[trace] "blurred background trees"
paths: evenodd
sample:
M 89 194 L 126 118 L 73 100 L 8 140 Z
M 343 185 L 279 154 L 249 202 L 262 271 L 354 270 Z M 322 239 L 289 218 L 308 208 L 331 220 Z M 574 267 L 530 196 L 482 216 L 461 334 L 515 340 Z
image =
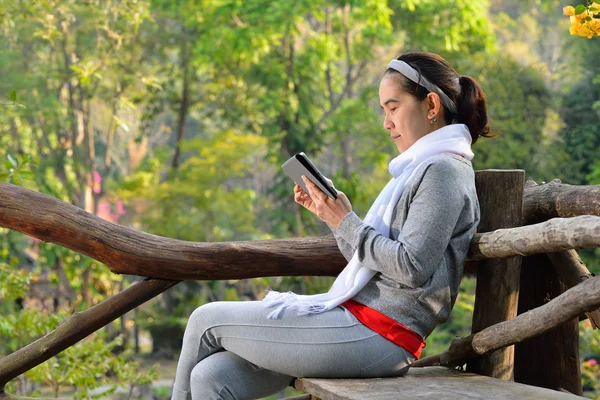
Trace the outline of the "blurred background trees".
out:
M 600 40 L 569 37 L 569 20 L 561 14 L 566 2 L 555 0 L 435 0 L 301 0 L 295 1 L 165 0 L 0 0 L 0 178 L 62 199 L 110 221 L 159 235 L 191 241 L 233 241 L 328 234 L 327 226 L 293 202 L 291 181 L 280 173 L 280 164 L 297 151 L 305 151 L 350 199 L 361 218 L 388 179 L 387 164 L 397 152 L 382 127 L 377 94 L 378 80 L 389 60 L 408 50 L 435 51 L 449 60 L 460 74 L 476 77 L 486 94 L 492 126 L 498 137 L 475 144 L 474 168 L 523 168 L 537 182 L 559 178 L 570 184 L 600 184 Z M 8 354 L 59 323 L 67 314 L 89 307 L 123 289 L 139 277 L 112 275 L 104 264 L 3 228 L 0 232 L 0 309 L 0 356 Z M 191 311 L 206 301 L 260 299 L 266 287 L 314 293 L 328 289 L 331 278 L 291 277 L 232 281 L 184 282 L 100 331 L 81 345 L 105 346 L 94 362 L 107 368 L 92 373 L 114 381 L 114 365 L 129 365 L 135 352 L 149 360 L 177 357 L 184 326 Z M 474 279 L 466 277 L 450 322 L 438 328 L 428 340 L 427 355 L 443 349 L 454 336 L 469 333 Z M 39 370 L 21 378 L 15 391 L 25 394 L 43 385 L 86 387 L 85 375 L 58 383 L 39 378 L 50 375 Z M 591 251 L 581 253 L 592 271 L 600 271 L 600 253 Z M 58 371 L 77 361 L 62 354 L 50 361 Z M 19 322 L 34 310 L 45 318 L 27 316 L 28 336 L 17 335 Z M 585 360 L 599 356 L 596 346 L 582 346 Z M 598 337 L 582 323 L 583 339 L 591 343 Z M 129 375 L 130 384 L 152 381 L 155 377 Z M 93 395 L 79 389 L 80 397 Z

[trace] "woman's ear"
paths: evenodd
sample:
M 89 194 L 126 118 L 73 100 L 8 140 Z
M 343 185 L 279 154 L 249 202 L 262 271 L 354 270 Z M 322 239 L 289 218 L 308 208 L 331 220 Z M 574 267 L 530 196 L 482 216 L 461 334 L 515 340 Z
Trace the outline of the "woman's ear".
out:
M 437 93 L 429 92 L 425 100 L 427 107 L 427 117 L 430 121 L 434 118 L 440 119 L 440 115 L 441 104 L 439 95 Z

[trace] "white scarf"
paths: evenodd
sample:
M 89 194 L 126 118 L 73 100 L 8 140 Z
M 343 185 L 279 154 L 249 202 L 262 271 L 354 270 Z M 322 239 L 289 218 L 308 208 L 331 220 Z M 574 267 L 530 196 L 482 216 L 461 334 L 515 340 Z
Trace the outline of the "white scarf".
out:
M 371 226 L 385 237 L 389 237 L 391 220 L 393 211 L 405 188 L 418 169 L 427 159 L 442 153 L 452 153 L 460 155 L 470 160 L 474 157 L 471 148 L 471 136 L 465 124 L 452 124 L 445 126 L 422 137 L 405 151 L 391 161 L 389 165 L 389 171 L 393 177 L 380 193 L 366 215 L 364 222 Z M 277 319 L 283 310 L 287 309 L 296 311 L 298 315 L 316 314 L 332 309 L 354 296 L 366 285 L 377 272 L 361 265 L 356 250 L 351 260 L 338 276 L 327 293 L 312 295 L 298 295 L 292 292 L 282 293 L 269 290 L 263 301 L 266 308 L 278 307 L 268 314 L 268 319 Z

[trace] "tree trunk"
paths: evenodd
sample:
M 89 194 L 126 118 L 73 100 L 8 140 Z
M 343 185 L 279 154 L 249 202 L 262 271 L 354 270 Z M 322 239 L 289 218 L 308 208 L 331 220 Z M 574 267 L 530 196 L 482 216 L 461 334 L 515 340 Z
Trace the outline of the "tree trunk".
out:
M 172 164 L 172 169 L 176 169 L 180 166 L 181 147 L 181 143 L 184 137 L 185 131 L 185 122 L 189 106 L 190 67 L 190 48 L 185 36 L 185 28 L 184 30 L 182 43 L 181 46 L 181 51 L 182 63 L 181 65 L 183 77 L 182 86 L 182 96 L 178 116 L 176 145 L 176 149 Z
M 104 163 L 105 165 L 105 171 L 110 170 L 114 138 L 114 136 L 116 129 L 115 117 L 117 116 L 119 96 L 113 99 L 111 115 L 109 122 L 109 127 L 107 133 L 107 141 L 105 157 Z

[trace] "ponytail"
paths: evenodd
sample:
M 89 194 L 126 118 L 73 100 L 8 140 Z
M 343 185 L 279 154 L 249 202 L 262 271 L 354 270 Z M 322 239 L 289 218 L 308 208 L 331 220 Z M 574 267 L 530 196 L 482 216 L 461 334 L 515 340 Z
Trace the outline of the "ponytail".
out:
M 464 124 L 468 127 L 472 137 L 472 145 L 476 142 L 479 137 L 491 138 L 498 134 L 490 132 L 490 126 L 488 122 L 486 101 L 483 92 L 477 82 L 472 78 L 468 76 L 459 76 L 459 83 L 461 90 L 457 98 L 457 110 L 458 108 L 457 122 Z

